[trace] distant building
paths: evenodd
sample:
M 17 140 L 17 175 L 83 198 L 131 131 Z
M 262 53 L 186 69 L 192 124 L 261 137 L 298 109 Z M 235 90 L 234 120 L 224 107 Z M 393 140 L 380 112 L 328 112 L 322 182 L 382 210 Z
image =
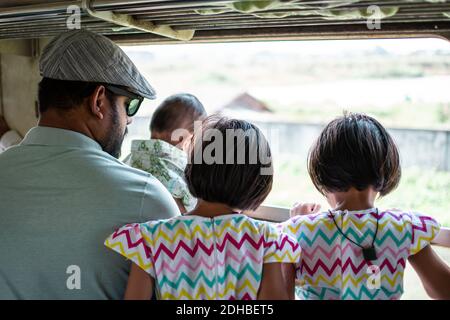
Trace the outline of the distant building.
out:
M 236 97 L 230 102 L 220 108 L 220 111 L 224 111 L 228 110 L 233 111 L 238 111 L 238 110 L 242 111 L 265 112 L 272 113 L 272 111 L 266 104 L 259 100 L 254 97 L 247 92 L 241 94 Z

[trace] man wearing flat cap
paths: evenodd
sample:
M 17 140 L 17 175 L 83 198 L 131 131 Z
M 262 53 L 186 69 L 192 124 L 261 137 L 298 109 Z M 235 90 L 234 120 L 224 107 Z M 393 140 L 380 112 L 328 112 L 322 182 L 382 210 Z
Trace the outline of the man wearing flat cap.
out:
M 20 144 L 9 148 L 0 155 L 0 299 L 121 299 L 125 290 L 130 263 L 103 246 L 104 239 L 116 229 L 126 223 L 169 218 L 179 214 L 174 200 L 160 182 L 147 173 L 128 167 L 118 160 L 122 143 L 132 116 L 136 114 L 144 98 L 155 99 L 154 90 L 123 51 L 106 37 L 82 30 L 65 32 L 52 40 L 41 55 L 40 70 L 43 78 L 39 85 L 39 124 L 28 132 Z

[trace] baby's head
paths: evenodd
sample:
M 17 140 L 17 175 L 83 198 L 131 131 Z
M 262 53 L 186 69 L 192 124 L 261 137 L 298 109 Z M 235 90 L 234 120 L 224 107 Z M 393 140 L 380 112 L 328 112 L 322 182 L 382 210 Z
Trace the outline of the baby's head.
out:
M 392 138 L 383 126 L 375 119 L 366 115 L 355 113 L 348 113 L 330 122 L 322 132 L 310 151 L 308 159 L 308 168 L 309 174 L 315 187 L 330 200 L 330 195 L 355 190 L 359 191 L 370 190 L 382 196 L 386 195 L 396 188 L 400 180 L 401 170 L 398 150 Z
M 196 131 L 190 148 L 188 165 L 185 170 L 186 179 L 189 189 L 193 196 L 208 202 L 223 204 L 234 210 L 255 210 L 265 200 L 272 188 L 272 163 L 269 145 L 264 136 L 258 128 L 247 121 L 232 119 L 216 116 L 210 116 L 203 121 L 201 133 Z
M 150 125 L 151 137 L 153 139 L 159 139 L 169 143 L 182 149 L 186 142 L 190 140 L 194 129 L 194 122 L 203 120 L 206 116 L 206 112 L 201 102 L 193 95 L 185 93 L 171 95 L 163 101 L 157 108 L 153 114 Z

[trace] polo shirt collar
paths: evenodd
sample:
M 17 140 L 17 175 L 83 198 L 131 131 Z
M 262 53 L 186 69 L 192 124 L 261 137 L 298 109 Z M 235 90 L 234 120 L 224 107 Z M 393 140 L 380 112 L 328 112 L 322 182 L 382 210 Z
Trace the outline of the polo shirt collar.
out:
M 72 147 L 76 148 L 89 149 L 102 150 L 101 146 L 94 140 L 81 133 L 69 130 L 50 127 L 38 126 L 30 129 L 20 144 L 23 145 L 36 145 L 57 146 Z

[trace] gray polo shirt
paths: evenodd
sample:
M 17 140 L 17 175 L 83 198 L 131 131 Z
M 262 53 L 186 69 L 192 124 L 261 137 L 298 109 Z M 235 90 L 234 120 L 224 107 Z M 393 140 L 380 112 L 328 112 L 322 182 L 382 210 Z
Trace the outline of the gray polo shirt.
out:
M 159 181 L 147 173 L 127 166 L 103 151 L 97 142 L 82 134 L 72 131 L 46 127 L 35 127 L 30 130 L 20 145 L 10 148 L 0 155 L 0 299 L 122 299 L 131 263 L 104 246 L 104 240 L 117 228 L 125 224 L 172 217 L 180 213 L 170 194 Z

